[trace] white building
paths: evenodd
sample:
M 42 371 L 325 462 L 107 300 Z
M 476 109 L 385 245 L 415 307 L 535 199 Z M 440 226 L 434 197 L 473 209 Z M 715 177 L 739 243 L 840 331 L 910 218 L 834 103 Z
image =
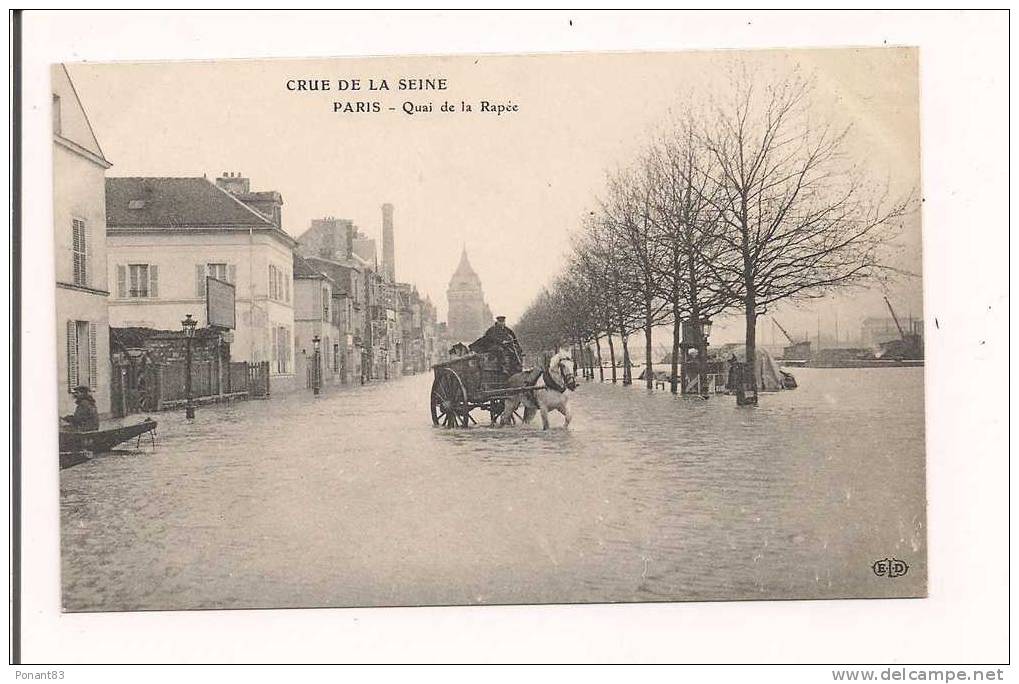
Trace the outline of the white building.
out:
M 105 188 L 105 172 L 111 165 L 105 158 L 65 67 L 57 64 L 52 71 L 54 206 L 54 230 L 58 356 L 58 410 L 62 416 L 73 412 L 76 405 L 70 391 L 77 385 L 91 386 L 100 414 L 110 413 L 110 369 L 107 300 L 109 293 L 107 274 Z
M 323 383 L 339 382 L 345 361 L 345 348 L 338 325 L 341 312 L 338 308 L 343 300 L 336 296 L 334 280 L 318 271 L 304 258 L 295 253 L 293 265 L 295 313 L 295 339 L 297 382 L 305 381 L 306 385 L 310 383 L 314 359 L 314 338 L 319 337 L 321 379 Z
M 282 198 L 275 192 L 250 192 L 248 179 L 236 174 L 225 174 L 214 183 L 203 177 L 177 178 L 108 178 L 106 196 L 109 278 L 113 286 L 109 302 L 110 326 L 180 330 L 180 322 L 189 312 L 202 326 L 207 325 L 205 279 L 207 275 L 231 282 L 236 288 L 236 328 L 232 336 L 230 353 L 233 361 L 269 362 L 273 391 L 292 388 L 294 375 L 293 240 L 281 227 Z

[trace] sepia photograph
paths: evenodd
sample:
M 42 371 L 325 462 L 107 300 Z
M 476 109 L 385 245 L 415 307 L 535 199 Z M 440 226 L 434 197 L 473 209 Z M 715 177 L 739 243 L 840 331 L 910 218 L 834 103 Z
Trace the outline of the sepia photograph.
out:
M 59 63 L 51 66 L 54 252 L 59 435 L 61 604 L 65 612 L 220 609 L 887 598 L 927 596 L 924 340 L 933 323 L 923 309 L 919 53 L 911 47 L 248 60 Z

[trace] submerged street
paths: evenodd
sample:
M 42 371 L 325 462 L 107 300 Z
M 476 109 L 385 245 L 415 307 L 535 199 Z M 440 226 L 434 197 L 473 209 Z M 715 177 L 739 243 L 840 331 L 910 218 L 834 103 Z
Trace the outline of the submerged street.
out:
M 160 423 L 155 448 L 143 441 L 61 472 L 62 562 L 65 610 L 109 610 L 734 599 L 746 598 L 923 595 L 926 575 L 922 367 L 893 369 L 794 369 L 800 389 L 761 396 L 759 408 L 738 409 L 732 396 L 690 401 L 638 387 L 582 382 L 570 401 L 575 417 L 568 431 L 557 413 L 544 433 L 538 420 L 526 427 L 488 428 L 485 414 L 475 413 L 481 425 L 465 430 L 434 428 L 427 412 L 431 373 L 376 384 L 326 389 L 318 399 L 306 393 L 199 409 L 192 425 L 178 412 L 153 415 Z M 873 574 L 870 563 L 889 557 L 905 560 L 911 571 L 895 580 Z

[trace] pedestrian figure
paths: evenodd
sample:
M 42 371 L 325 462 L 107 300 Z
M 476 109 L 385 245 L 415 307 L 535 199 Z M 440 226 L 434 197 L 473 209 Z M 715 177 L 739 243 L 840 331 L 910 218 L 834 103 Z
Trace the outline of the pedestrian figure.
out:
M 742 384 L 742 376 L 741 367 L 735 354 L 732 354 L 728 360 L 728 372 L 726 380 L 726 390 L 735 391 L 739 389 Z
M 76 409 L 74 414 L 61 418 L 66 422 L 76 431 L 81 432 L 99 430 L 99 418 L 95 401 L 88 386 L 80 385 L 73 389 L 76 405 Z

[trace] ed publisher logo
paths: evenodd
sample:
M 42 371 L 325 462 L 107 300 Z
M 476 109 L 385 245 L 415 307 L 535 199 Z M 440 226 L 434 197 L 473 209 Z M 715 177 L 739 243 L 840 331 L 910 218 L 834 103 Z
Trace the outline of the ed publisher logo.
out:
M 905 575 L 908 571 L 909 567 L 906 562 L 893 558 L 887 558 L 873 562 L 872 569 L 874 574 L 880 577 L 897 578 Z

